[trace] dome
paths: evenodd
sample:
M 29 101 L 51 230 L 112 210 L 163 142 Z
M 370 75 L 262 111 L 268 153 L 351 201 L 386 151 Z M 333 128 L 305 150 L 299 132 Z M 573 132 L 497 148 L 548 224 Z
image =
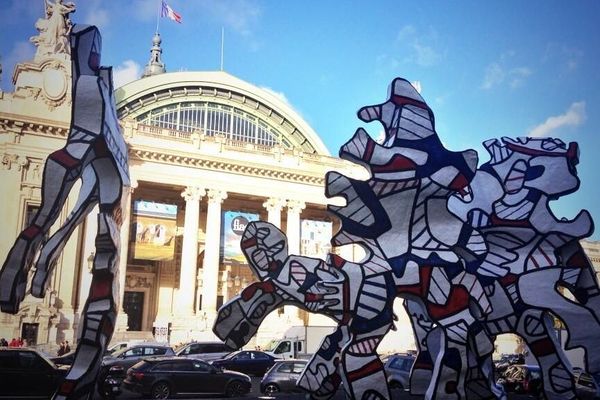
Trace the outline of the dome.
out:
M 235 141 L 247 142 L 269 147 L 276 146 L 324 155 L 331 155 L 313 129 L 287 104 L 269 91 L 257 87 L 222 71 L 209 72 L 183 72 L 165 73 L 144 78 L 130 83 L 116 90 L 117 111 L 119 119 L 133 119 L 139 124 L 165 128 L 173 131 L 174 136 L 184 136 L 198 133 L 210 136 L 223 136 Z

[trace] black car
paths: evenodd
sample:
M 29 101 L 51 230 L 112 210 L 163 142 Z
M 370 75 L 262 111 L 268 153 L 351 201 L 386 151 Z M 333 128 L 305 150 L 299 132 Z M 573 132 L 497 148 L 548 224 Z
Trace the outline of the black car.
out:
M 275 362 L 276 359 L 272 356 L 262 351 L 250 351 L 242 350 L 231 353 L 223 358 L 212 361 L 212 365 L 219 367 L 244 373 L 250 375 L 259 376 L 263 376 L 267 370 L 271 368 Z
M 124 375 L 128 368 L 146 358 L 160 356 L 174 356 L 175 354 L 172 348 L 166 345 L 145 343 L 139 344 L 117 351 L 110 355 L 103 358 L 97 381 L 100 388 L 108 375 L 119 377 L 121 374 Z
M 33 349 L 21 348 L 0 348 L 0 383 L 0 398 L 10 399 L 23 398 L 36 398 L 45 399 L 50 398 L 57 389 L 60 383 L 67 372 L 67 368 L 59 368 L 47 358 Z
M 139 362 L 129 369 L 123 384 L 125 389 L 156 399 L 166 399 L 175 394 L 184 395 L 210 394 L 215 395 L 226 395 L 230 397 L 237 397 L 249 393 L 251 386 L 251 380 L 249 376 L 238 372 L 224 370 L 215 367 L 201 360 L 179 357 L 151 358 Z
M 56 356 L 48 358 L 57 365 L 72 365 L 75 357 L 76 351 L 77 350 L 73 350 L 69 352 L 60 356 Z

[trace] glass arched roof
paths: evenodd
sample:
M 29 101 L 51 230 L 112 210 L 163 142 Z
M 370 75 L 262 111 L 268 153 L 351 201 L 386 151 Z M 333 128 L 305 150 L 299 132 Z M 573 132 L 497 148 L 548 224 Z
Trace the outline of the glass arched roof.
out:
M 216 72 L 186 72 L 168 73 L 147 77 L 128 84 L 116 90 L 117 111 L 120 119 L 131 118 L 144 125 L 161 127 L 188 135 L 193 132 L 201 132 L 208 136 L 220 135 L 236 141 L 253 143 L 264 146 L 280 145 L 286 148 L 294 148 L 310 153 L 330 155 L 321 140 L 308 124 L 286 103 L 270 92 L 240 80 L 224 72 Z

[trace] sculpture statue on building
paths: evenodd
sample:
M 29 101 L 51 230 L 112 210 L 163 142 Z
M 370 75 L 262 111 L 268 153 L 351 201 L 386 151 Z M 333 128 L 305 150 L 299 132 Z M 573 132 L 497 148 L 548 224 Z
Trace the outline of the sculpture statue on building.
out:
M 44 166 L 41 205 L 31 224 L 22 231 L 9 252 L 0 272 L 0 309 L 4 312 L 16 314 L 26 293 L 28 273 L 34 262 L 35 270 L 30 288 L 32 296 L 44 298 L 53 268 L 71 234 L 97 204 L 99 208 L 97 236 L 90 291 L 81 316 L 77 350 L 73 364 L 53 399 L 91 399 L 101 361 L 114 329 L 117 312 L 119 249 L 120 245 L 121 201 L 124 185 L 129 185 L 127 146 L 120 131 L 113 94 L 112 68 L 100 66 L 101 37 L 97 27 L 77 24 L 72 27 L 70 37 L 72 68 L 72 120 L 65 146 L 49 155 Z M 80 179 L 81 183 L 78 200 L 64 223 L 48 240 L 44 239 L 57 219 L 75 182 Z M 63 12 L 65 6 L 59 0 L 54 5 L 54 12 Z M 54 22 L 59 25 L 51 29 L 58 34 L 62 28 L 59 21 Z
M 60 54 L 64 54 L 68 55 L 70 52 L 69 35 L 72 28 L 72 24 L 69 18 L 69 14 L 75 12 L 75 5 L 71 2 L 63 3 L 63 0 L 55 0 L 52 2 L 49 0 L 45 0 L 46 18 L 39 18 L 34 27 L 39 31 L 39 35 L 35 36 L 30 39 L 37 47 L 36 60 L 41 56 Z
M 558 220 L 549 209 L 548 201 L 575 191 L 579 184 L 575 169 L 578 154 L 575 143 L 568 146 L 556 139 L 503 139 L 484 143 L 493 159 L 478 169 L 475 151 L 449 152 L 436 135 L 433 112 L 406 79 L 393 80 L 387 102 L 361 109 L 358 114 L 363 121 L 380 120 L 387 136 L 380 146 L 361 129 L 340 149 L 340 156 L 368 168 L 372 178 L 361 182 L 331 171 L 326 178 L 326 196 L 344 196 L 347 205 L 328 209 L 341 220 L 341 228 L 332 240 L 333 245 L 360 244 L 368 255 L 357 264 L 332 254 L 325 260 L 287 254 L 286 236 L 274 226 L 264 222 L 250 223 L 240 244 L 258 280 L 221 308 L 213 331 L 236 349 L 248 342 L 268 313 L 285 304 L 328 315 L 338 323 L 338 330 L 324 338 L 320 349 L 311 359 L 297 383 L 318 398 L 331 398 L 342 381 L 349 397 L 359 399 L 389 398 L 384 372 L 376 352 L 377 345 L 393 325 L 392 302 L 397 295 L 404 298 L 420 351 L 411 374 L 430 384 L 426 388 L 413 383 L 410 390 L 431 399 L 467 399 L 502 398 L 506 395 L 494 383 L 491 357 L 495 334 L 508 332 L 521 334 L 542 366 L 546 397 L 553 399 L 574 397 L 574 383 L 568 360 L 550 332 L 549 316 L 559 317 L 570 332 L 567 348 L 580 347 L 586 352 L 586 370 L 597 373 L 600 362 L 593 350 L 599 341 L 600 315 L 598 283 L 577 241 L 591 234 L 593 227 L 589 213 L 583 212 L 573 221 Z M 568 301 L 558 289 L 561 285 L 574 294 L 576 301 Z M 574 327 L 583 325 L 590 329 L 576 332 Z M 560 184 L 552 184 L 552 177 L 559 177 Z

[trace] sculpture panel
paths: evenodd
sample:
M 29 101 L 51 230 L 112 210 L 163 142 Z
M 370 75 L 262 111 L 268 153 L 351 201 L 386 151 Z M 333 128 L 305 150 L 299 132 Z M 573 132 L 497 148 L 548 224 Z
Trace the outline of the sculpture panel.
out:
M 16 314 L 26 293 L 28 272 L 35 262 L 35 270 L 30 289 L 33 296 L 43 298 L 48 288 L 50 275 L 62 250 L 72 233 L 97 204 L 99 208 L 97 236 L 95 242 L 96 250 L 93 262 L 91 287 L 82 313 L 76 355 L 73 364 L 53 399 L 78 399 L 91 398 L 102 358 L 113 333 L 117 313 L 118 275 L 121 215 L 121 199 L 124 185 L 129 185 L 127 149 L 119 127 L 113 94 L 112 68 L 100 66 L 101 37 L 97 27 L 77 24 L 73 26 L 69 37 L 72 62 L 72 94 L 73 104 L 71 125 L 65 146 L 49 155 L 45 164 L 42 182 L 42 203 L 32 222 L 17 238 L 0 271 L 0 309 L 4 312 Z M 45 240 L 50 228 L 57 219 L 74 184 L 80 178 L 82 183 L 77 202 L 65 222 L 49 239 Z M 54 8 L 56 12 L 61 2 L 57 1 Z
M 446 149 L 436 134 L 433 112 L 408 81 L 398 78 L 391 83 L 386 102 L 362 108 L 357 115 L 363 122 L 379 121 L 385 129 L 385 140 L 379 145 L 361 128 L 340 150 L 340 157 L 359 164 L 368 169 L 372 177 L 362 182 L 331 171 L 326 177 L 326 197 L 344 197 L 346 205 L 328 207 L 341 221 L 341 228 L 332 239 L 332 245 L 359 244 L 368 254 L 361 262 L 351 262 L 331 253 L 326 260 L 288 254 L 285 234 L 267 222 L 252 222 L 246 229 L 240 245 L 258 280 L 221 308 L 213 331 L 233 347 L 241 347 L 251 339 L 268 313 L 286 304 L 331 317 L 338 324 L 335 332 L 324 338 L 321 347 L 309 362 L 297 383 L 317 398 L 330 399 L 343 381 L 346 394 L 353 399 L 391 398 L 376 348 L 386 333 L 394 327 L 393 300 L 401 296 L 411 319 L 419 353 L 412 372 L 411 391 L 428 399 L 462 399 L 505 398 L 502 388 L 495 386 L 491 356 L 496 334 L 511 332 L 521 335 L 542 367 L 545 391 L 547 398 L 575 398 L 573 378 L 570 365 L 552 332 L 552 317 L 558 317 L 570 332 L 567 348 L 580 347 L 585 350 L 587 371 L 597 373 L 600 363 L 593 347 L 598 345 L 600 326 L 597 283 L 593 269 L 577 241 L 590 235 L 594 227 L 588 213 L 584 210 L 572 221 L 558 219 L 550 212 L 549 201 L 577 190 L 579 183 L 575 167 L 578 161 L 578 146 L 555 139 L 506 138 L 484 142 L 492 159 L 478 168 L 476 151 L 453 152 Z M 569 301 L 558 288 L 562 287 L 574 294 L 576 301 Z M 428 387 L 420 387 L 418 382 L 429 382 Z

